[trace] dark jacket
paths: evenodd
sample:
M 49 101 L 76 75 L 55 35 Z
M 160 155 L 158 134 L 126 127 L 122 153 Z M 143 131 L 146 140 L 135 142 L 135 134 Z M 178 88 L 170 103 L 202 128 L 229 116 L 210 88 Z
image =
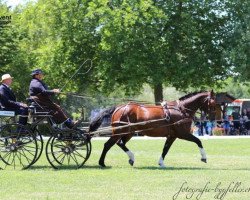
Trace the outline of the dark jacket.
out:
M 16 98 L 12 90 L 4 84 L 1 84 L 0 87 L 0 99 L 1 105 L 3 108 L 10 109 L 19 109 L 20 107 L 20 102 L 16 102 Z
M 46 84 L 42 81 L 38 79 L 33 78 L 30 83 L 29 92 L 30 96 L 32 97 L 34 101 L 45 108 L 50 111 L 53 111 L 50 113 L 53 117 L 54 121 L 58 124 L 66 121 L 68 118 L 59 105 L 55 104 L 50 98 L 51 95 L 55 93 L 51 90 L 48 90 L 48 88 Z
M 38 79 L 34 78 L 33 78 L 30 83 L 29 92 L 30 96 L 38 96 L 36 95 L 46 96 L 48 97 L 54 94 L 55 93 L 51 90 L 48 90 L 48 86 L 42 81 Z

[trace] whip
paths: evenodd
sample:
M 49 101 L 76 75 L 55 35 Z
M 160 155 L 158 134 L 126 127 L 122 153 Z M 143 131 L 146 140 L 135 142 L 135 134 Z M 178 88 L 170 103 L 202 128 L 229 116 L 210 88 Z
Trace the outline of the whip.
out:
M 88 59 L 84 61 L 77 70 L 66 82 L 61 88 L 60 91 L 62 91 L 69 82 L 80 70 L 86 62 L 90 61 L 90 68 L 85 72 L 80 74 L 86 75 L 85 74 L 89 73 L 89 71 L 93 68 L 92 61 L 91 59 Z

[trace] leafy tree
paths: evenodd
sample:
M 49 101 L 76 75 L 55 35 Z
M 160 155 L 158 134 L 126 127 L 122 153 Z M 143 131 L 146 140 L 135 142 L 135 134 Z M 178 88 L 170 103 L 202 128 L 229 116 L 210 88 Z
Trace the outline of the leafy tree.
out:
M 126 95 L 138 94 L 145 83 L 150 85 L 154 92 L 155 101 L 157 102 L 163 99 L 163 86 L 173 86 L 180 90 L 185 90 L 189 88 L 202 89 L 216 85 L 220 85 L 228 76 L 241 74 L 249 65 L 249 19 L 249 3 L 245 1 L 228 1 L 196 0 L 192 1 L 184 0 L 90 0 L 83 1 L 40 0 L 18 7 L 12 11 L 13 19 L 12 28 L 2 31 L 0 40 L 1 44 L 0 61 L 2 71 L 18 74 L 16 88 L 27 88 L 30 77 L 29 75 L 32 68 L 42 68 L 46 73 L 46 81 L 52 87 L 61 87 L 65 85 L 65 91 L 84 92 L 100 92 L 108 94 L 117 95 L 116 91 L 125 91 Z M 85 64 L 69 83 L 66 82 L 87 59 L 94 59 L 94 66 L 88 74 L 83 73 L 89 70 L 90 63 Z M 5 4 L 1 4 L 1 12 L 10 12 Z M 243 77 L 246 81 L 249 76 L 247 72 Z
M 98 54 L 99 67 L 98 71 L 101 82 L 101 86 L 104 91 L 108 92 L 118 87 L 122 87 L 128 94 L 139 92 L 144 82 L 147 83 L 154 89 L 155 101 L 157 102 L 162 99 L 162 92 L 163 84 L 168 85 L 172 85 L 179 89 L 183 90 L 190 87 L 201 88 L 208 86 L 212 87 L 220 80 L 228 76 L 228 64 L 227 59 L 224 55 L 225 45 L 225 40 L 227 33 L 228 14 L 225 9 L 226 1 L 199 1 L 145 0 L 146 1 L 138 0 L 110 1 L 98 0 L 92 1 L 89 11 L 93 18 L 97 17 L 99 20 L 99 33 L 101 37 Z
M 250 2 L 245 0 L 240 0 L 238 1 L 233 1 L 228 4 L 228 12 L 230 12 L 231 22 L 229 25 L 230 31 L 229 30 L 230 36 L 227 44 L 230 48 L 227 52 L 230 59 L 231 64 L 232 62 L 232 67 L 235 73 L 231 75 L 235 77 L 241 81 L 250 81 L 250 73 L 249 69 L 250 65 Z
M 72 1 L 68 2 L 56 0 L 54 1 L 44 0 L 40 0 L 30 8 L 26 8 L 23 15 L 29 24 L 28 31 L 29 42 L 29 47 L 33 48 L 36 60 L 35 62 L 37 67 L 40 67 L 45 70 L 48 76 L 47 81 L 54 87 L 58 87 L 67 86 L 63 89 L 78 92 L 85 91 L 91 84 L 91 76 L 79 76 L 90 68 L 90 62 L 86 63 L 79 72 L 69 84 L 65 85 L 65 83 L 87 59 L 93 59 L 95 51 L 95 45 L 98 41 L 98 38 L 94 34 L 96 26 L 92 24 L 84 17 L 87 7 L 87 1 Z
M 13 57 L 12 52 L 14 51 L 15 53 L 16 46 L 14 45 L 13 38 L 13 34 L 10 26 L 12 25 L 8 24 L 5 24 L 11 22 L 11 13 L 8 7 L 0 1 L 0 44 L 0 59 L 1 73 L 3 73 L 7 71 L 8 70 L 3 69 L 3 66 L 8 65 L 13 61 Z M 7 19 L 4 18 L 6 17 Z
M 12 87 L 14 89 L 17 96 L 19 100 L 24 100 L 26 97 L 27 91 L 26 89 L 26 93 L 22 88 L 27 87 L 27 78 L 25 78 L 27 70 L 25 63 L 25 55 L 22 54 L 22 50 L 19 45 L 20 33 L 16 25 L 17 20 L 18 16 L 18 13 L 14 11 L 0 1 L 0 17 L 7 17 L 9 22 L 6 26 L 1 26 L 0 29 L 0 74 L 9 73 L 14 77 L 14 81 Z

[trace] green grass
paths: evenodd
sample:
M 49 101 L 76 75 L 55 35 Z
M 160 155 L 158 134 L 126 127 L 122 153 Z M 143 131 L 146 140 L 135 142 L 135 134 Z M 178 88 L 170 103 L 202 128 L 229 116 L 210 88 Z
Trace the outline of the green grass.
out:
M 226 189 L 232 183 L 241 182 L 239 189 L 245 189 L 250 188 L 250 139 L 246 139 L 223 140 L 204 140 L 202 141 L 208 156 L 208 164 L 200 162 L 200 154 L 197 146 L 190 142 L 178 140 L 174 143 L 168 155 L 165 160 L 166 169 L 160 169 L 157 164 L 165 140 L 133 140 L 128 143 L 128 147 L 135 153 L 135 164 L 132 168 L 128 163 L 128 159 L 126 154 L 116 146 L 111 149 L 106 158 L 106 164 L 108 167 L 104 169 L 100 168 L 97 163 L 105 141 L 92 140 L 93 147 L 91 156 L 82 169 L 76 170 L 69 169 L 63 170 L 55 170 L 50 167 L 44 155 L 32 168 L 23 171 L 5 170 L 0 170 L 0 200 L 6 200 L 34 199 L 41 200 L 46 199 L 71 200 L 80 199 L 103 200 L 141 200 L 150 199 L 164 200 L 173 199 L 173 197 L 180 189 L 183 183 L 187 182 L 186 186 L 193 189 L 202 189 L 207 183 L 209 189 L 215 188 L 217 184 L 221 183 L 219 189 Z M 203 193 L 200 198 L 198 191 L 190 198 L 191 193 L 182 191 L 177 197 L 177 199 L 213 199 L 220 193 L 213 191 Z M 248 192 L 228 193 L 220 198 L 217 196 L 217 199 L 228 199 L 233 200 L 238 199 L 245 200 L 249 199 L 250 191 Z

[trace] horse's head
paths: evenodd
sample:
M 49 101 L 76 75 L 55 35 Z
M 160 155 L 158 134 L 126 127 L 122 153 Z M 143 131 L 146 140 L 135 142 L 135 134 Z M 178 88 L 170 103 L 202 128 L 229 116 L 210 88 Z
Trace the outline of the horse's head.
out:
M 202 104 L 200 108 L 200 110 L 204 111 L 208 116 L 208 117 L 210 120 L 214 119 L 215 115 L 216 102 L 215 98 L 216 96 L 214 92 L 213 91 L 213 90 L 209 92 L 207 92 L 207 96 L 204 99 Z
M 188 94 L 180 98 L 179 98 L 181 110 L 184 110 L 184 112 L 189 114 L 192 117 L 199 108 L 205 115 L 209 115 L 209 119 L 213 119 L 215 112 L 216 103 L 215 100 L 215 95 L 213 91 L 213 90 L 209 92 L 205 91 L 201 92 L 196 92 Z

